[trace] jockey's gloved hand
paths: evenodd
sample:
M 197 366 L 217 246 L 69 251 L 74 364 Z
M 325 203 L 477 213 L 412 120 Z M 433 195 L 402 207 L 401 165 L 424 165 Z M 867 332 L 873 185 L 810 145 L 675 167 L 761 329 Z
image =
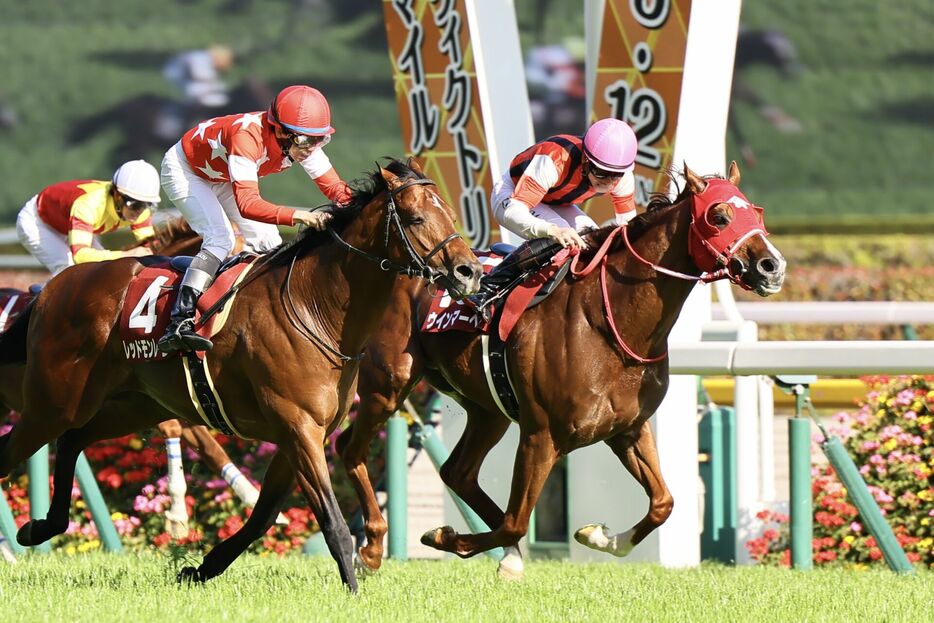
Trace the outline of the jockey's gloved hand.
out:
M 550 225 L 548 232 L 548 236 L 566 248 L 581 250 L 588 248 L 587 244 L 574 228 L 566 227 L 563 228 L 556 225 Z
M 325 229 L 332 218 L 331 213 L 319 210 L 314 212 L 300 211 L 296 211 L 293 216 L 293 219 L 296 224 L 303 224 L 313 229 L 320 231 Z

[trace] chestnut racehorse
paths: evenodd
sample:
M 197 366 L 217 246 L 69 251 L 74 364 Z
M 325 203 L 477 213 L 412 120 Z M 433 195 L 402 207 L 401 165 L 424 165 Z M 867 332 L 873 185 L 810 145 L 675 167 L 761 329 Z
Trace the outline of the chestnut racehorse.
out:
M 727 180 L 698 177 L 685 166 L 686 185 L 675 200 L 656 195 L 645 212 L 624 228 L 608 227 L 585 235 L 591 249 L 577 259 L 591 259 L 591 266 L 575 270 L 545 301 L 523 313 L 506 343 L 507 368 L 519 405 L 519 443 L 506 513 L 477 484 L 482 460 L 506 432 L 511 421 L 499 409 L 485 379 L 481 335 L 466 332 L 420 333 L 433 293 L 419 283 L 399 284 L 389 311 L 368 345 L 358 389 L 361 400 L 353 426 L 342 434 L 339 445 L 345 466 L 361 500 L 368 542 L 359 550 L 359 561 L 370 571 L 380 567 L 386 528 L 369 480 L 365 459 L 369 441 L 422 377 L 459 402 L 467 413 L 466 430 L 440 471 L 443 481 L 493 529 L 485 534 L 458 534 L 448 526 L 424 534 L 424 544 L 465 558 L 500 546 L 509 548 L 499 570 L 505 576 L 522 576 L 522 562 L 513 546 L 526 534 L 531 513 L 554 462 L 572 450 L 603 441 L 649 494 L 649 509 L 645 518 L 625 533 L 610 536 L 602 525 L 586 526 L 574 536 L 584 544 L 622 557 L 667 519 L 674 503 L 662 477 L 649 417 L 657 410 L 668 388 L 667 338 L 695 282 L 726 278 L 765 297 L 781 290 L 786 261 L 767 239 L 760 209 L 748 203 L 738 188 L 740 173 L 734 162 Z
M 326 232 L 309 232 L 261 257 L 230 306 L 228 319 L 205 358 L 230 423 L 242 436 L 274 442 L 279 448 L 270 462 L 255 511 L 241 530 L 212 549 L 197 568 L 184 567 L 178 579 L 202 581 L 222 573 L 237 556 L 270 527 L 281 504 L 297 479 L 316 517 L 344 584 L 356 592 L 351 536 L 332 492 L 323 444 L 327 433 L 337 426 L 352 405 L 361 351 L 372 332 L 377 328 L 400 273 L 442 283 L 458 298 L 476 292 L 482 268 L 454 228 L 454 213 L 416 168 L 394 161 L 370 175 L 367 185 L 356 190 L 349 206 L 333 209 L 334 225 Z M 154 401 L 186 421 L 201 422 L 188 394 L 181 359 L 171 358 L 141 363 L 128 363 L 116 327 L 129 282 L 141 271 L 148 258 L 134 258 L 74 266 L 49 281 L 34 303 L 0 338 L 0 364 L 26 360 L 21 418 L 11 432 L 0 438 L 0 475 L 4 476 L 43 444 L 58 438 L 54 495 L 47 518 L 25 524 L 17 538 L 29 544 L 40 543 L 65 530 L 75 460 L 80 450 L 95 441 L 124 435 L 156 424 L 165 412 L 151 408 Z

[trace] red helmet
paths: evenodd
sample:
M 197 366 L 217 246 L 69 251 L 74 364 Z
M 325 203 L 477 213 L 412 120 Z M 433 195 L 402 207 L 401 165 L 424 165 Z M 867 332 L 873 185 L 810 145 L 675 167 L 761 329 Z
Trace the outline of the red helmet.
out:
M 271 121 L 294 133 L 315 136 L 325 136 L 333 133 L 334 129 L 330 124 L 330 112 L 328 102 L 321 92 L 311 87 L 302 85 L 295 85 L 284 88 L 273 101 L 268 112 L 268 116 Z

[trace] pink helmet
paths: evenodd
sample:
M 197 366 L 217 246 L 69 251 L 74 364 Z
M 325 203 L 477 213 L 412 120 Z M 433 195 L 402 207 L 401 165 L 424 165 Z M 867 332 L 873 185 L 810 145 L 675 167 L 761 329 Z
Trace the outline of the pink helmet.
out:
M 331 135 L 334 131 L 330 124 L 330 112 L 328 102 L 322 93 L 316 89 L 302 85 L 294 85 L 285 88 L 277 95 L 270 107 L 268 116 L 271 121 L 294 133 L 305 135 L 320 136 Z
M 637 137 L 629 125 L 620 120 L 613 118 L 606 118 L 595 122 L 587 131 L 583 139 L 583 149 L 588 158 L 600 169 L 620 173 L 633 171 L 638 145 Z

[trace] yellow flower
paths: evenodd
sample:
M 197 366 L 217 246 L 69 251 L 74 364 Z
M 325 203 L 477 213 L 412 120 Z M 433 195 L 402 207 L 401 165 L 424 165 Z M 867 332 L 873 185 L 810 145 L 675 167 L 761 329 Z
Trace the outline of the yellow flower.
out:
M 924 501 L 929 501 L 934 500 L 934 493 L 930 490 L 923 490 L 917 493 L 918 498 Z
M 66 547 L 65 552 L 67 555 L 71 556 L 75 554 L 76 554 L 77 550 L 75 546 L 71 545 L 71 546 Z
M 897 448 L 898 444 L 897 440 L 893 438 L 886 441 L 883 445 L 883 449 L 889 452 Z
M 928 526 L 931 522 L 931 518 L 929 517 L 925 517 L 920 520 L 920 524 L 923 526 Z
M 134 450 L 138 450 L 142 449 L 144 445 L 142 441 L 137 438 L 133 438 L 128 442 L 129 447 Z
M 848 535 L 843 539 L 845 543 L 851 544 L 855 541 L 855 537 L 852 535 Z
M 117 521 L 126 518 L 126 517 L 127 516 L 122 513 L 118 512 L 115 512 L 111 514 L 111 518 L 113 521 Z
M 934 420 L 934 416 L 928 415 L 924 415 L 926 416 L 921 416 L 916 419 L 918 423 L 923 425 L 927 424 L 931 424 Z
M 922 539 L 918 543 L 918 550 L 925 550 L 931 547 L 934 541 L 930 536 L 926 538 Z

